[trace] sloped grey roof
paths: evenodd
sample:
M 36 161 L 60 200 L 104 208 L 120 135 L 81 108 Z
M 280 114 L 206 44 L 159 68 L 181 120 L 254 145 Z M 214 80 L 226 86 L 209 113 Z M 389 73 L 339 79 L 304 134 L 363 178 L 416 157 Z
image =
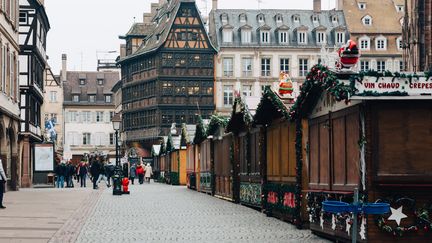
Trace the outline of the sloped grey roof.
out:
M 316 36 L 313 31 L 316 27 L 321 26 L 326 28 L 327 42 L 328 46 L 335 46 L 335 36 L 334 32 L 338 27 L 345 31 L 346 35 L 345 39 L 348 40 L 348 35 L 345 18 L 343 11 L 331 10 L 325 10 L 318 12 L 311 10 L 295 10 L 273 9 L 252 10 L 234 9 L 219 9 L 210 13 L 210 33 L 213 44 L 217 47 L 237 47 L 246 46 L 250 47 L 259 46 L 282 47 L 321 47 L 321 44 L 316 44 Z M 240 28 L 245 25 L 252 26 L 252 39 L 250 44 L 241 44 L 241 33 Z M 233 43 L 226 43 L 222 42 L 222 30 L 225 25 L 234 26 L 233 33 Z M 298 27 L 307 28 L 307 37 L 308 41 L 307 45 L 298 45 L 296 31 Z M 270 44 L 261 44 L 259 41 L 259 30 L 262 28 L 270 28 Z M 288 33 L 289 37 L 289 43 L 282 45 L 278 43 L 278 35 L 277 31 L 280 29 L 285 29 L 289 27 Z M 240 15 L 246 15 L 246 22 L 240 22 Z M 222 15 L 227 16 L 228 20 L 226 23 L 222 23 Z M 264 16 L 264 22 L 258 22 L 258 15 Z M 276 22 L 276 16 L 282 16 L 282 22 Z M 318 22 L 313 22 L 313 16 L 318 16 Z M 332 16 L 337 16 L 337 22 L 332 22 Z M 294 16 L 299 18 L 298 22 L 294 22 Z
M 134 23 L 131 27 L 130 29 L 125 36 L 127 37 L 131 37 L 138 36 L 138 37 L 147 36 L 153 32 L 155 25 L 151 23 Z
M 153 18 L 152 25 L 152 30 L 141 45 L 136 52 L 119 60 L 119 63 L 132 58 L 148 53 L 154 52 L 163 45 L 166 41 L 177 14 L 180 7 L 181 3 L 192 3 L 196 4 L 194 0 L 172 0 L 159 7 L 158 12 Z M 202 19 L 200 13 L 199 16 L 201 23 L 205 23 Z M 212 45 L 211 41 L 209 41 L 210 46 L 216 50 Z M 196 8 L 199 14 L 198 6 Z M 207 32 L 204 33 L 208 36 Z

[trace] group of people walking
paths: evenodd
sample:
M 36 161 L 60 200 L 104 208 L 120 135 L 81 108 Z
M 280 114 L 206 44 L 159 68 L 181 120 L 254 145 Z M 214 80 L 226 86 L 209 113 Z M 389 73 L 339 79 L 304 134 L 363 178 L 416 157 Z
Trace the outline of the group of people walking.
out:
M 57 175 L 56 184 L 57 188 L 63 188 L 66 180 L 66 187 L 74 187 L 73 178 L 75 177 L 81 187 L 86 187 L 86 183 L 87 177 L 90 177 L 93 185 L 93 189 L 98 189 L 98 186 L 101 181 L 105 182 L 107 187 L 111 187 L 111 179 L 114 175 L 114 171 L 115 167 L 114 164 L 106 163 L 102 157 L 91 157 L 89 161 L 90 162 L 82 161 L 75 167 L 71 162 L 62 162 L 57 165 L 55 169 L 56 177 Z M 143 185 L 144 181 L 150 183 L 150 179 L 153 174 L 151 165 L 149 163 L 145 165 L 141 164 L 132 164 L 129 169 L 123 172 L 127 177 L 129 173 L 129 179 L 133 185 L 135 178 L 138 178 L 138 183 Z
M 135 166 L 135 164 L 133 164 L 130 168 L 129 178 L 132 184 L 134 184 L 134 180 L 137 176 L 139 184 L 143 184 L 144 182 L 144 178 L 147 183 L 150 183 L 151 175 L 152 177 L 153 173 L 151 165 L 148 162 L 147 165 L 143 166 L 142 164 L 139 164 Z

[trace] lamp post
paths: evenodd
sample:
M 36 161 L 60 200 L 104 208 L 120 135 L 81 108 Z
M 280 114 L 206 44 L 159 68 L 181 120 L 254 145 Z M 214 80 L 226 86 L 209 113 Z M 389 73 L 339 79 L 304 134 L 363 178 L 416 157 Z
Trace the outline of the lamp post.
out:
M 121 124 L 121 120 L 120 116 L 117 112 L 113 117 L 112 120 L 113 128 L 115 131 L 115 139 L 116 159 L 116 164 L 114 172 L 113 183 L 113 195 L 122 195 L 121 182 L 122 172 L 119 159 L 118 135 L 118 132 L 120 128 Z

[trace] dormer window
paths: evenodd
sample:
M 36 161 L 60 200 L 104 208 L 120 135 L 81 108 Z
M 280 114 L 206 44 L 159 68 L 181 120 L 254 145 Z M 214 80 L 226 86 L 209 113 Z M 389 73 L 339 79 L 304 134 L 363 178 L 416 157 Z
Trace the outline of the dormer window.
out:
M 368 15 L 366 15 L 366 16 L 362 18 L 362 20 L 363 24 L 367 26 L 371 26 L 372 24 L 372 17 Z
M 279 31 L 279 43 L 282 44 L 287 44 L 288 42 L 288 32 L 286 31 Z
M 281 15 L 278 14 L 276 17 L 276 22 L 278 23 L 282 23 L 283 20 Z
M 360 49 L 361 50 L 370 50 L 370 38 L 366 36 L 362 37 L 359 39 Z
M 231 43 L 233 39 L 233 33 L 231 29 L 223 29 L 222 33 L 223 35 L 223 42 L 226 43 Z
M 333 15 L 331 18 L 331 20 L 334 24 L 338 22 L 338 19 L 336 15 Z
M 316 33 L 316 37 L 318 45 L 319 44 L 325 44 L 326 42 L 326 35 L 324 31 L 320 31 Z
M 251 38 L 252 34 L 250 29 L 242 29 L 241 32 L 241 41 L 244 45 L 245 44 L 251 43 Z
M 94 95 L 89 95 L 89 102 L 91 103 L 95 103 L 96 101 L 96 96 Z
M 223 25 L 226 25 L 228 22 L 228 18 L 227 14 L 223 14 L 222 16 L 221 14 L 221 20 Z
M 387 46 L 387 41 L 385 37 L 381 36 L 381 37 L 376 38 L 375 42 L 376 50 L 386 50 Z
M 337 44 L 341 45 L 345 43 L 345 33 L 343 32 L 336 32 L 335 35 L 336 44 Z
M 398 50 L 401 51 L 403 48 L 403 44 L 402 37 L 398 37 L 396 41 Z
M 75 102 L 79 102 L 79 95 L 73 95 L 72 99 L 74 103 Z
M 314 15 L 312 18 L 312 19 L 314 23 L 318 23 L 318 16 Z
M 366 3 L 365 2 L 362 2 L 358 3 L 358 6 L 360 10 L 365 10 L 366 8 Z
M 265 15 L 261 14 L 259 15 L 258 16 L 258 22 L 263 23 L 265 20 L 264 16 Z
M 103 85 L 104 83 L 104 79 L 97 79 L 98 86 L 99 85 Z
M 293 21 L 297 23 L 301 20 L 300 19 L 299 16 L 295 15 L 293 17 Z
M 260 37 L 261 41 L 262 44 L 266 44 L 270 43 L 270 32 L 266 30 L 261 30 L 260 33 L 261 39 Z
M 298 31 L 297 36 L 298 40 L 298 44 L 307 44 L 307 32 L 305 31 Z
M 245 23 L 246 21 L 246 15 L 245 14 L 241 14 L 240 17 L 240 21 L 241 23 Z
M 403 12 L 404 10 L 404 6 L 402 5 L 396 5 L 396 8 L 397 12 Z
M 86 84 L 86 80 L 84 79 L 79 79 L 79 84 L 81 85 L 85 85 Z

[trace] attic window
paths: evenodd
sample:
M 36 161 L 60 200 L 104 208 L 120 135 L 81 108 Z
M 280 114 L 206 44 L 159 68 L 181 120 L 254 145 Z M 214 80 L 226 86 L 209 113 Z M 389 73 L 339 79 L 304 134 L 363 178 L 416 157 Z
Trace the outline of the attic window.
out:
M 98 86 L 99 85 L 103 85 L 104 83 L 104 79 L 99 79 L 101 78 L 97 79 Z
M 404 10 L 404 6 L 402 5 L 396 5 L 396 8 L 397 12 L 403 12 Z
M 159 41 L 160 37 L 160 34 L 157 34 L 156 36 L 156 40 Z
M 293 16 L 294 23 L 295 22 L 299 22 L 299 17 L 297 16 Z
M 371 26 L 372 24 L 372 17 L 368 15 L 364 17 L 363 17 L 362 21 L 364 25 Z
M 358 6 L 360 10 L 365 10 L 366 8 L 366 3 L 362 2 L 358 3 Z
M 314 23 L 318 22 L 318 17 L 317 16 L 313 16 L 312 19 Z
M 170 19 L 170 12 L 168 12 L 166 14 L 168 19 L 169 17 Z
M 246 23 L 246 15 L 242 14 L 241 16 L 240 14 L 240 22 L 244 23 L 245 21 Z
M 333 23 L 337 23 L 338 19 L 337 16 L 332 16 L 332 21 Z
M 281 15 L 277 15 L 276 20 L 277 23 L 281 23 L 282 21 L 282 16 Z
M 260 22 L 264 22 L 264 16 L 263 15 L 259 15 L 258 18 L 259 23 Z
M 85 79 L 79 79 L 79 84 L 81 85 L 85 85 L 86 81 Z
M 228 16 L 225 14 L 224 13 L 221 17 L 221 20 L 224 25 L 227 24 L 228 20 Z

